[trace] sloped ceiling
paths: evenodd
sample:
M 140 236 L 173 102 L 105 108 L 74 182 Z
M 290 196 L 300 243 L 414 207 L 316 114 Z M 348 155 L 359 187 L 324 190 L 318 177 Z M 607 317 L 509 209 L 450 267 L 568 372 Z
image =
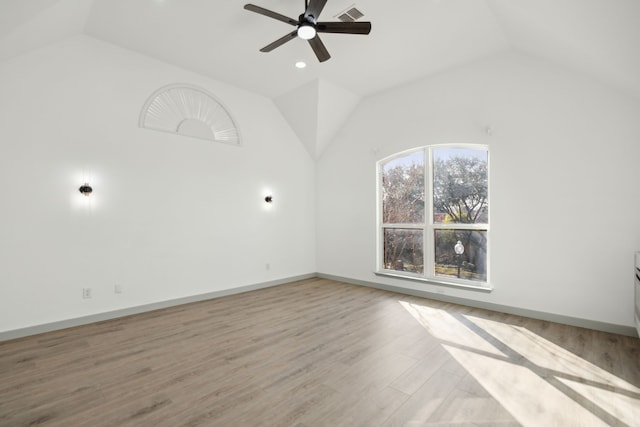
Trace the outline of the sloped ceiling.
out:
M 294 131 L 303 142 L 310 153 L 314 158 L 318 158 L 359 103 L 360 98 L 351 92 L 332 84 L 325 80 L 317 79 L 276 98 L 275 102 L 280 111 L 289 121 Z
M 83 32 L 92 5 L 92 1 L 80 0 L 1 0 L 0 5 L 0 60 L 7 59 L 32 49 L 38 48 L 76 34 Z
M 592 76 L 606 84 L 640 98 L 640 0 L 407 0 L 400 2 L 379 0 L 329 0 L 321 16 L 321 20 L 330 21 L 347 8 L 355 5 L 373 25 L 371 35 L 322 34 L 322 38 L 333 58 L 320 65 L 305 41 L 296 39 L 267 54 L 258 52 L 261 48 L 292 30 L 287 24 L 243 10 L 243 2 L 192 0 L 3 0 L 0 4 L 0 59 L 5 59 L 75 34 L 85 34 L 243 88 L 263 94 L 273 100 L 314 157 L 318 157 L 362 97 L 503 51 L 516 50 Z M 294 18 L 303 11 L 303 0 L 249 0 L 256 4 Z M 293 67 L 296 61 L 304 61 L 309 65 L 303 70 Z
M 518 50 L 591 75 L 603 82 L 640 98 L 640 0 L 558 0 L 514 1 L 490 0 L 490 4 L 512 46 Z

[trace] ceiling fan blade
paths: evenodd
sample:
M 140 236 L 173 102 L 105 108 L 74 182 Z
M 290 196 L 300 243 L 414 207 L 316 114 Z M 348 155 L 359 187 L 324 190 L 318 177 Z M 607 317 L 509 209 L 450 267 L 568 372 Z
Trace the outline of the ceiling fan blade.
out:
M 310 0 L 308 5 L 305 11 L 304 16 L 306 18 L 312 15 L 314 24 L 318 19 L 320 14 L 325 6 L 327 0 Z
M 282 45 L 291 40 L 292 40 L 297 37 L 297 30 L 286 35 L 266 46 L 259 50 L 262 52 L 269 52 Z
M 319 22 L 316 26 L 316 31 L 320 33 L 336 33 L 357 34 L 361 34 L 365 35 L 370 33 L 371 29 L 371 22 Z
M 294 26 L 298 26 L 298 21 L 294 19 L 288 17 L 253 4 L 245 4 L 244 9 L 266 16 L 289 24 Z
M 323 62 L 327 60 L 331 57 L 325 46 L 317 34 L 316 37 L 308 40 L 309 43 L 317 57 L 320 62 Z

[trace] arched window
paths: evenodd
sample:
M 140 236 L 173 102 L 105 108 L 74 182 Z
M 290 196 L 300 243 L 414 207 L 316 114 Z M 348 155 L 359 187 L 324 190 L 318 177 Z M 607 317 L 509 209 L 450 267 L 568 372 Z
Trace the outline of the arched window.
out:
M 173 84 L 159 89 L 151 95 L 145 103 L 140 113 L 139 126 L 145 128 L 152 129 L 192 137 L 236 145 L 240 145 L 239 133 L 236 124 L 227 111 L 213 96 L 205 90 L 195 86 L 184 84 Z
M 379 202 L 378 223 L 378 273 L 463 286 L 488 288 L 489 191 L 489 156 L 487 145 L 434 145 L 399 153 L 378 162 L 378 198 Z

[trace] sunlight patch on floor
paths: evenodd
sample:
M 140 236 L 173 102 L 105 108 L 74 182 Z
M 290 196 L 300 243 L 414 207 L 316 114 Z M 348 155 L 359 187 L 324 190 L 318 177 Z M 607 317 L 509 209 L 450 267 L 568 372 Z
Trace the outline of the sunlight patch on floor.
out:
M 399 303 L 432 335 L 442 340 L 458 335 L 461 328 L 460 323 L 443 310 L 434 309 L 404 302 Z M 474 334 L 465 334 L 465 345 L 470 346 L 480 352 L 485 352 L 502 357 L 507 356 L 485 340 Z
M 439 339 L 448 353 L 523 425 L 587 425 L 592 426 L 618 424 L 634 425 L 640 418 L 640 389 L 525 328 L 496 321 L 447 311 L 401 301 L 401 305 L 434 336 Z
M 640 398 L 625 393 L 621 390 L 614 391 L 595 386 L 561 378 L 558 379 L 590 401 L 595 403 L 605 411 L 611 414 L 616 418 L 623 421 L 630 426 L 637 425 L 640 423 Z
M 511 325 L 470 316 L 465 317 L 511 348 L 515 352 L 524 356 L 532 363 L 551 372 L 556 371 L 563 377 L 575 377 L 575 380 L 594 382 L 605 388 L 614 387 L 632 393 L 640 394 L 639 388 L 616 376 L 556 344 L 551 342 L 523 327 Z

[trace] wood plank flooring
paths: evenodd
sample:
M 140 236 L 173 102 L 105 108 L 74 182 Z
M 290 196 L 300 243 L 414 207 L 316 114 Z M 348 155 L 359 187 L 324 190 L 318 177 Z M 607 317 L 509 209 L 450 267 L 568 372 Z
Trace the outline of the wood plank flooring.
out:
M 640 339 L 545 322 L 320 279 L 311 279 L 275 287 L 0 343 L 0 426 L 386 426 L 543 426 L 640 425 Z

